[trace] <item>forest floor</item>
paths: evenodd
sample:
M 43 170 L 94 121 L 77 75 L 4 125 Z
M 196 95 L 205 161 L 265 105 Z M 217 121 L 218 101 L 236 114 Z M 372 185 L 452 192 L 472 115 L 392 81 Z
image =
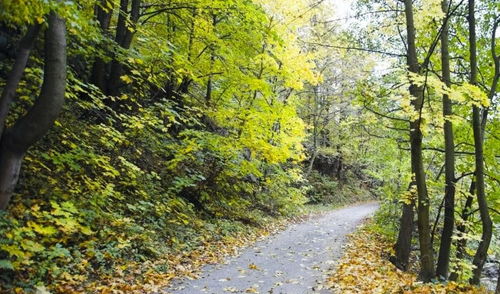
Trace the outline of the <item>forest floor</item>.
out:
M 260 241 L 243 251 L 239 256 L 227 259 L 224 263 L 216 265 L 208 265 L 202 268 L 200 278 L 192 280 L 186 278 L 173 281 L 170 287 L 164 290 L 164 293 L 179 294 L 214 293 L 270 293 L 274 294 L 285 293 L 289 294 L 312 293 L 329 293 L 324 286 L 329 271 L 342 255 L 342 249 L 348 234 L 354 231 L 362 221 L 373 214 L 378 207 L 377 203 L 371 202 L 338 209 L 301 223 L 294 224 L 285 230 L 264 240 Z
M 354 233 L 349 235 L 349 241 L 344 248 L 343 256 L 338 262 L 336 268 L 331 270 L 331 275 L 327 278 L 326 286 L 333 294 L 361 294 L 384 293 L 423 294 L 447 294 L 451 293 L 458 294 L 482 294 L 493 293 L 482 287 L 475 287 L 468 285 L 459 284 L 454 282 L 433 283 L 425 284 L 418 281 L 416 263 L 412 263 L 412 268 L 406 272 L 401 271 L 389 262 L 389 256 L 394 254 L 392 247 L 395 242 L 384 235 L 377 232 L 377 227 L 373 222 L 369 222 L 360 228 Z

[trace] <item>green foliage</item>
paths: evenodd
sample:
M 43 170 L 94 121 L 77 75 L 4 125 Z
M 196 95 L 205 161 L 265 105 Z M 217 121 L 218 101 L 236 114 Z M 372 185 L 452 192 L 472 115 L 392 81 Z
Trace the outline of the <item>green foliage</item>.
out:
M 498 179 L 497 175 L 499 147 L 498 136 L 498 114 L 495 110 L 498 106 L 498 85 L 494 86 L 495 70 L 492 55 L 498 55 L 498 33 L 491 30 L 500 6 L 490 1 L 476 1 L 477 21 L 477 60 L 481 78 L 477 85 L 470 85 L 468 71 L 470 59 L 468 42 L 469 32 L 468 24 L 460 15 L 467 12 L 467 5 L 449 6 L 454 14 L 449 17 L 448 22 L 450 29 L 449 46 L 452 87 L 448 87 L 442 82 L 439 34 L 444 16 L 441 10 L 441 0 L 413 1 L 418 57 L 420 64 L 428 57 L 428 67 L 422 67 L 419 74 L 408 73 L 405 58 L 387 59 L 388 69 L 383 75 L 372 77 L 359 85 L 359 104 L 377 114 L 376 123 L 380 126 L 385 127 L 385 131 L 369 129 L 371 134 L 386 142 L 380 156 L 387 162 L 378 173 L 386 184 L 381 188 L 384 199 L 376 218 L 381 230 L 396 236 L 402 203 L 410 203 L 408 187 L 412 179 L 409 156 L 410 148 L 408 122 L 421 118 L 421 129 L 423 133 L 423 160 L 429 197 L 431 227 L 435 231 L 434 240 L 435 253 L 439 251 L 440 236 L 443 228 L 443 213 L 442 202 L 445 189 L 444 180 L 444 138 L 443 125 L 447 121 L 452 123 L 455 148 L 455 190 L 455 229 L 459 225 L 466 225 L 466 234 L 454 233 L 450 257 L 456 256 L 456 243 L 461 238 L 467 241 L 467 251 L 462 261 L 452 257 L 451 268 L 459 273 L 459 280 L 466 282 L 471 275 L 471 262 L 481 235 L 481 224 L 475 194 L 472 208 L 464 208 L 471 184 L 475 167 L 474 154 L 475 150 L 471 120 L 472 105 L 488 112 L 488 118 L 484 123 L 484 146 L 487 202 L 494 222 L 499 220 L 493 211 L 498 208 Z M 360 44 L 386 52 L 408 54 L 398 37 L 400 29 L 394 20 L 399 18 L 404 23 L 404 14 L 389 13 L 370 16 L 369 26 L 361 28 L 366 34 Z M 359 1 L 358 11 L 362 16 L 367 12 L 390 8 L 397 9 L 398 5 L 395 1 Z M 425 86 L 424 103 L 419 111 L 415 111 L 408 90 L 410 85 Z M 447 94 L 452 102 L 453 115 L 443 116 L 443 94 Z M 493 241 L 489 253 L 497 252 L 498 244 Z M 465 222 L 460 217 L 466 213 L 470 218 Z M 491 47 L 496 41 L 496 48 Z M 461 66 L 464 70 L 457 70 Z
M 68 78 L 64 110 L 47 136 L 27 152 L 16 192 L 7 211 L 0 216 L 0 261 L 0 288 L 47 289 L 57 292 L 70 292 L 89 285 L 100 276 L 106 278 L 135 264 L 198 249 L 202 244 L 247 231 L 250 225 L 262 225 L 268 218 L 295 214 L 305 202 L 341 204 L 373 198 L 373 193 L 383 195 L 382 206 L 376 217 L 384 234 L 397 228 L 400 203 L 409 201 L 407 187 L 411 179 L 407 120 L 421 116 L 425 145 L 432 149 L 442 149 L 442 124 L 447 120 L 454 123 L 456 141 L 464 155 L 456 158 L 457 174 L 465 175 L 457 185 L 459 209 L 463 204 L 470 178 L 466 176 L 473 168 L 471 127 L 468 118 L 471 105 L 486 107 L 498 101 L 488 101 L 484 86 L 471 86 L 460 72 L 454 78 L 457 82 L 451 89 L 444 86 L 437 75 L 408 75 L 406 68 L 394 60 L 387 61 L 398 68 L 382 76 L 374 75 L 377 60 L 364 53 L 327 48 L 317 43 L 349 46 L 357 34 L 339 31 L 320 19 L 328 19 L 329 3 L 311 7 L 309 1 L 219 0 L 141 2 L 139 20 L 135 24 L 129 10 L 119 12 L 120 0 L 76 1 L 2 0 L 0 4 L 0 28 L 13 49 L 29 26 L 40 24 L 44 32 L 48 12 L 55 11 L 66 20 L 68 40 Z M 11 125 L 33 105 L 43 78 L 43 33 L 36 41 L 7 119 L 7 126 Z M 496 207 L 500 204 L 500 193 L 493 179 L 498 179 L 498 114 L 494 110 L 485 132 L 488 201 Z M 419 50 L 427 47 L 434 37 L 431 33 L 443 17 L 438 0 L 426 0 L 415 3 Z M 397 52 L 398 47 L 393 44 L 400 31 L 385 22 L 402 19 L 400 14 L 370 24 L 367 31 L 378 31 L 361 43 Z M 439 175 L 443 155 L 425 152 L 431 207 L 438 207 L 444 187 Z M 407 88 L 410 84 L 427 84 L 426 105 L 421 114 L 413 110 Z M 307 166 L 319 154 L 338 159 L 340 168 L 335 176 Z M 118 85 L 114 94 L 93 80 L 95 70 L 101 61 L 106 83 L 118 72 Z M 14 60 L 0 51 L 0 85 L 4 85 Z M 455 116 L 443 118 L 440 100 L 443 93 L 449 94 L 454 103 Z M 125 17 L 125 33 L 130 33 L 131 46 L 123 46 L 117 31 L 120 14 Z M 478 235 L 477 217 L 473 216 L 467 237 L 474 245 Z M 495 74 L 483 57 L 479 68 L 486 82 Z M 450 47 L 459 56 L 457 63 L 468 59 L 465 49 L 456 41 Z M 464 38 L 467 30 L 453 19 L 457 38 Z M 101 23 L 96 14 L 100 9 L 109 15 L 110 26 Z M 495 13 L 486 12 L 480 26 L 488 28 Z M 167 272 L 168 264 L 157 264 L 151 271 Z M 374 11 L 381 7 L 378 0 L 365 5 Z M 456 261 L 465 278 L 470 268 Z M 431 56 L 432 65 L 439 70 L 440 65 L 436 56 Z M 482 29 L 479 40 L 485 45 L 486 35 Z M 393 120 L 388 120 L 379 113 L 389 113 Z M 487 12 L 499 8 L 489 3 Z M 490 54 L 482 45 L 479 54 Z M 117 64 L 123 68 L 113 72 Z
M 304 124 L 295 111 L 299 101 L 293 91 L 317 80 L 310 57 L 302 52 L 291 27 L 274 23 L 280 11 L 268 10 L 250 0 L 199 1 L 186 8 L 183 1 L 171 1 L 171 7 L 182 7 L 157 14 L 144 7 L 144 16 L 135 28 L 131 49 L 125 50 L 100 29 L 94 15 L 96 1 L 68 2 L 43 1 L 3 2 L 0 7 L 2 22 L 23 32 L 33 23 L 44 23 L 47 12 L 54 9 L 66 19 L 68 31 L 68 83 L 64 110 L 49 133 L 26 155 L 17 191 L 6 214 L 0 215 L 0 234 L 7 237 L 0 240 L 0 262 L 2 286 L 27 288 L 45 284 L 50 290 L 61 291 L 87 283 L 96 277 L 108 275 L 132 262 L 142 262 L 179 251 L 195 249 L 207 240 L 235 234 L 244 230 L 247 224 L 260 225 L 267 216 L 289 215 L 298 211 L 306 200 L 300 162 L 304 158 L 302 142 L 305 135 Z M 14 104 L 8 120 L 9 126 L 32 105 L 42 78 L 41 46 L 37 43 L 17 93 L 19 98 Z M 112 97 L 91 83 L 89 76 L 94 62 L 100 58 L 107 64 L 116 59 L 124 65 L 120 95 Z M 112 11 L 111 28 L 118 22 L 118 1 L 108 1 L 107 11 Z M 7 60 L 0 65 L 7 72 L 13 60 Z M 153 1 L 152 9 L 165 4 Z M 294 15 L 282 15 L 281 18 L 293 19 Z M 13 43 L 20 35 L 12 36 Z
M 340 205 L 353 203 L 363 201 L 371 201 L 377 198 L 371 191 L 368 191 L 374 187 L 367 187 L 365 182 L 354 174 L 346 170 L 346 179 L 342 180 L 339 180 L 327 175 L 323 175 L 317 171 L 313 171 L 310 175 L 308 179 L 310 186 L 309 190 L 307 192 L 309 203 L 332 204 Z

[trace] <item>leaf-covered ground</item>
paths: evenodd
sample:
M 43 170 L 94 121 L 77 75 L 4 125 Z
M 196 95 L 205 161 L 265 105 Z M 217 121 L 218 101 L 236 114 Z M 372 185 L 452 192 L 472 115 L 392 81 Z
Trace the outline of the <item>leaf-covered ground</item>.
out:
M 167 293 L 182 294 L 264 293 L 283 293 L 287 294 L 312 293 L 329 293 L 324 288 L 324 283 L 329 269 L 342 254 L 342 247 L 346 240 L 347 234 L 352 233 L 363 220 L 373 214 L 378 207 L 378 203 L 371 202 L 349 206 L 334 210 L 299 224 L 292 225 L 282 232 L 259 242 L 241 252 L 238 257 L 228 259 L 222 264 L 204 267 L 200 278 L 196 280 L 183 279 L 173 282 L 171 287 L 167 289 Z
M 166 255 L 154 261 L 149 260 L 141 263 L 137 262 L 131 262 L 125 265 L 118 266 L 106 276 L 96 277 L 92 282 L 68 283 L 51 290 L 61 293 L 154 293 L 168 286 L 175 277 L 183 277 L 189 279 L 193 279 L 197 277 L 202 266 L 210 264 L 219 264 L 229 256 L 238 255 L 242 249 L 256 242 L 285 229 L 291 224 L 305 221 L 322 215 L 331 209 L 331 207 L 319 205 L 306 207 L 301 215 L 284 218 L 269 218 L 265 225 L 257 227 L 249 225 L 225 236 L 212 236 L 200 246 L 192 250 L 179 250 L 175 253 Z M 40 287 L 37 290 L 44 294 L 45 287 Z M 18 288 L 16 293 L 23 293 L 23 288 Z
M 254 228 L 246 228 L 249 230 L 238 232 L 232 235 L 223 237 L 219 240 L 214 239 L 206 242 L 194 250 L 186 251 L 180 251 L 175 254 L 167 255 L 155 261 L 147 261 L 143 263 L 131 263 L 127 266 L 123 266 L 117 269 L 108 277 L 102 277 L 95 282 L 79 289 L 58 289 L 59 292 L 68 293 L 73 293 L 77 292 L 86 293 L 90 291 L 94 293 L 149 293 L 158 291 L 167 286 L 173 278 L 180 277 L 195 278 L 201 266 L 208 264 L 215 264 L 221 262 L 225 256 L 238 254 L 239 250 L 251 244 L 260 239 L 275 233 L 281 230 L 291 223 L 301 221 L 307 218 L 311 214 L 305 214 L 301 216 L 282 219 L 276 219 L 262 227 Z M 163 272 L 158 268 L 163 267 L 167 269 Z
M 381 293 L 400 293 L 405 294 L 409 293 L 426 294 L 437 293 L 435 294 L 462 293 L 476 294 L 489 293 L 485 289 L 462 285 L 452 282 L 444 284 L 425 284 L 418 282 L 416 273 L 410 272 L 403 272 L 396 268 L 388 259 L 392 251 L 393 244 L 384 236 L 371 230 L 368 224 L 349 236 L 350 240 L 345 249 L 344 255 L 339 262 L 335 270 L 328 279 L 327 284 L 333 293 L 343 293 L 341 294 L 360 293 L 374 294 Z

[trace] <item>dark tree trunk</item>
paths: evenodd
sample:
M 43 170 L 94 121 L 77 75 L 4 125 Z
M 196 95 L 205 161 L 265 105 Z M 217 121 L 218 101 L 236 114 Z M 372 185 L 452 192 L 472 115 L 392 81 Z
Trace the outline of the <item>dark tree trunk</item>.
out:
M 15 62 L 8 77 L 0 98 L 0 138 L 1 138 L 7 117 L 10 109 L 10 105 L 15 96 L 16 90 L 21 79 L 29 57 L 32 48 L 40 30 L 40 25 L 36 25 L 29 28 L 25 36 L 21 40 L 19 44 L 16 57 Z
M 107 32 L 109 28 L 111 20 L 112 13 L 113 7 L 113 1 L 109 0 L 101 0 L 99 5 L 95 5 L 95 15 L 99 23 L 100 28 L 103 32 Z
M 475 183 L 474 178 L 471 182 L 469 189 L 469 194 L 466 199 L 463 210 L 462 209 L 461 217 L 462 221 L 457 225 L 457 236 L 460 237 L 457 241 L 456 246 L 456 256 L 457 260 L 461 260 L 464 258 L 467 241 L 464 237 L 466 233 L 466 223 L 468 219 L 471 214 L 472 206 L 474 198 L 475 187 Z M 458 272 L 452 272 L 449 277 L 450 280 L 455 281 L 458 279 Z
M 490 102 L 495 95 L 498 84 L 500 76 L 500 56 L 496 56 L 496 32 L 500 23 L 500 17 L 497 17 L 494 23 L 493 28 L 491 34 L 491 46 L 490 46 L 492 58 L 494 63 L 495 72 L 491 86 L 489 94 Z M 469 216 L 473 213 L 471 211 L 475 193 L 476 187 L 474 178 L 470 186 L 469 193 L 464 208 L 462 212 L 462 219 L 464 224 L 467 221 Z M 459 239 L 457 243 L 457 259 L 460 260 L 464 257 L 466 245 L 466 239 Z M 482 135 L 481 138 L 484 143 L 484 136 L 485 130 L 488 114 L 488 109 L 484 109 L 483 114 L 482 113 L 481 130 Z M 458 232 L 458 236 L 463 236 L 466 232 L 466 227 L 463 225 L 458 225 L 457 228 Z M 450 280 L 456 281 L 458 277 L 458 273 L 452 273 L 450 276 Z
M 206 97 L 205 101 L 207 106 L 210 106 L 212 98 L 212 92 L 213 84 L 212 86 L 213 80 L 213 75 L 211 72 L 208 76 L 207 85 Z M 213 46 L 209 46 L 210 56 L 210 68 L 213 68 L 215 61 L 215 54 Z M 217 15 L 212 15 L 212 25 L 215 33 L 217 24 L 218 24 Z
M 496 91 L 500 77 L 500 56 L 496 56 L 496 35 L 497 29 L 500 24 L 500 16 L 497 16 L 493 28 L 491 36 L 491 52 L 495 67 L 495 73 L 489 95 L 490 101 L 496 93 Z M 488 113 L 486 109 L 483 113 L 482 121 L 483 141 L 484 139 L 484 131 Z M 495 294 L 500 294 L 500 263 L 499 266 L 497 284 Z
M 207 106 L 209 106 L 211 102 L 212 96 L 212 78 L 213 77 L 209 76 L 207 83 L 206 93 L 205 100 Z
M 431 235 L 431 244 L 433 248 L 435 233 L 437 228 L 437 224 L 438 224 L 440 219 L 442 210 L 444 206 L 445 199 L 444 196 L 441 202 L 441 203 L 438 208 L 438 212 L 434 222 L 434 224 L 432 228 Z
M 113 2 L 109 0 L 101 0 L 99 5 L 96 5 L 95 12 L 96 18 L 99 23 L 100 28 L 103 35 L 106 36 L 108 32 L 112 14 L 112 8 Z M 105 90 L 106 68 L 106 64 L 102 58 L 97 57 L 93 65 L 91 73 L 90 81 L 100 89 L 103 91 Z M 105 7 L 110 10 L 103 9 Z
M 402 270 L 406 271 L 408 269 L 409 261 L 411 250 L 412 236 L 414 227 L 414 211 L 415 203 L 412 194 L 412 199 L 410 203 L 404 203 L 400 220 L 400 228 L 398 233 L 398 237 L 397 241 L 395 245 L 395 256 L 391 258 L 391 262 L 397 267 Z M 416 183 L 412 182 L 409 186 L 408 190 L 411 192 Z
M 135 27 L 139 19 L 140 6 L 141 0 L 132 0 L 129 22 L 132 27 L 131 29 L 128 28 L 127 21 L 128 0 L 121 0 L 120 5 L 120 12 L 118 20 L 115 41 L 121 48 L 126 49 L 130 48 L 135 30 Z M 111 63 L 110 72 L 107 85 L 107 95 L 116 96 L 120 93 L 121 82 L 120 78 L 123 73 L 123 64 L 118 58 L 114 58 Z
M 444 222 L 439 251 L 439 255 L 437 263 L 436 276 L 446 279 L 448 275 L 450 255 L 450 251 L 454 226 L 455 200 L 455 162 L 454 139 L 452 122 L 447 119 L 453 114 L 452 109 L 452 104 L 447 94 L 443 94 L 443 115 L 445 119 L 444 126 L 445 156 L 445 185 L 444 208 Z M 448 42 L 448 22 L 446 18 L 442 28 L 441 41 L 442 80 L 449 88 L 451 85 Z M 448 14 L 448 0 L 443 0 L 442 5 L 443 11 Z
M 431 233 L 429 221 L 429 202 L 427 189 L 425 172 L 423 164 L 422 149 L 422 141 L 423 137 L 421 129 L 421 117 L 410 122 L 411 163 L 414 172 L 417 188 L 418 208 L 417 212 L 418 218 L 418 226 L 420 250 L 420 277 L 425 283 L 435 277 L 433 251 L 431 245 Z M 407 58 L 407 62 L 410 72 L 419 74 L 420 70 L 417 57 L 413 11 L 412 0 L 404 0 L 407 31 L 407 41 L 408 47 Z M 410 94 L 415 98 L 411 101 L 414 110 L 420 113 L 423 106 L 423 88 L 414 84 L 410 85 Z
M 475 157 L 476 194 L 482 225 L 482 237 L 473 260 L 473 264 L 475 268 L 473 271 L 473 276 L 470 280 L 471 284 L 479 285 L 482 270 L 487 257 L 487 253 L 492 237 L 492 222 L 489 214 L 489 210 L 485 194 L 484 169 L 484 162 L 481 120 L 479 107 L 473 105 L 472 123 L 474 135 Z M 470 82 L 473 86 L 477 84 L 477 65 L 476 42 L 475 19 L 475 0 L 469 0 L 468 14 L 469 28 L 469 39 L 470 61 L 471 72 L 470 77 Z
M 96 58 L 92 67 L 90 82 L 100 89 L 101 91 L 105 90 L 106 65 L 106 64 L 103 59 L 99 58 Z
M 312 120 L 312 138 L 313 142 L 312 151 L 309 164 L 305 174 L 306 179 L 311 174 L 316 158 L 317 157 L 319 152 L 318 139 L 319 134 L 318 129 L 318 123 L 320 114 L 318 113 L 318 109 L 317 105 L 319 98 L 319 86 L 315 86 L 313 87 L 314 91 L 313 111 L 313 115 L 310 116 Z
M 64 20 L 52 11 L 48 17 L 48 27 L 45 34 L 45 53 L 44 76 L 42 87 L 40 93 L 33 106 L 24 117 L 20 118 L 13 126 L 5 130 L 0 141 L 0 209 L 6 209 L 17 182 L 20 168 L 24 154 L 33 144 L 46 134 L 46 133 L 53 124 L 63 105 L 66 82 L 66 48 L 65 25 Z
M 5 210 L 11 198 L 18 180 L 21 165 L 22 161 L 23 155 L 13 151 L 8 148 L 3 146 L 5 144 L 1 144 L 0 155 L 0 210 Z

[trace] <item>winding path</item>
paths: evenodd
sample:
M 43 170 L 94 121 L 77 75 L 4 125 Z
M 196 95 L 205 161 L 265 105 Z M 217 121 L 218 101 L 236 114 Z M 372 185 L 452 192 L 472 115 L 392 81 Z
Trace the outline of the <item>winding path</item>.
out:
M 329 293 L 321 287 L 327 271 L 331 268 L 342 254 L 342 246 L 346 239 L 346 235 L 355 230 L 362 220 L 372 215 L 378 207 L 378 203 L 365 203 L 335 210 L 317 218 L 301 223 L 292 225 L 284 231 L 259 242 L 246 249 L 237 257 L 230 258 L 223 264 L 205 266 L 199 279 L 195 280 L 180 279 L 174 282 L 164 293 L 177 294 L 195 294 L 199 293 L 212 294 L 237 293 L 288 294 Z

